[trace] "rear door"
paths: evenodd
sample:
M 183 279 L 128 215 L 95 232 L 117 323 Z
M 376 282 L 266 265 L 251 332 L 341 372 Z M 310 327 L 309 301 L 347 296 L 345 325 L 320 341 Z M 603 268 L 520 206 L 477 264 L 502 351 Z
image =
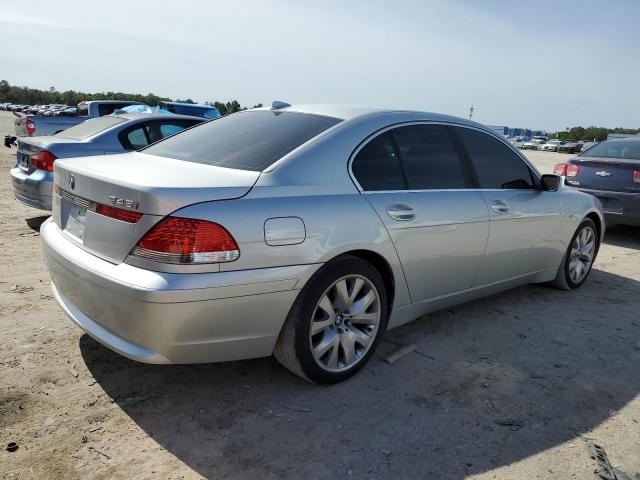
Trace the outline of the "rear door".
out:
M 467 289 L 472 286 L 481 266 L 488 237 L 488 211 L 482 196 L 472 188 L 472 179 L 465 159 L 460 156 L 447 126 L 436 124 L 415 124 L 393 128 L 382 133 L 367 143 L 357 152 L 352 164 L 352 172 L 366 198 L 376 211 L 389 232 L 402 264 L 413 302 L 419 301 Z
M 544 192 L 536 189 L 537 175 L 527 163 L 509 146 L 492 135 L 477 129 L 464 127 L 455 127 L 454 131 L 472 164 L 480 193 L 489 208 L 490 230 L 485 259 L 476 284 L 483 285 L 527 274 L 549 267 L 558 265 L 560 260 L 557 256 L 559 242 L 562 210 L 560 196 L 557 192 Z

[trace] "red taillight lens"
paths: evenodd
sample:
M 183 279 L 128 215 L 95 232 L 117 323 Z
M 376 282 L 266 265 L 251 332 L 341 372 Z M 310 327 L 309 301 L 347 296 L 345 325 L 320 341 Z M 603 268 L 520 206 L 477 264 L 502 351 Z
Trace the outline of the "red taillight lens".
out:
M 225 228 L 215 223 L 203 220 L 177 217 L 166 217 L 148 231 L 133 250 L 132 254 L 144 258 L 164 263 L 179 264 L 194 264 L 228 262 L 236 260 L 240 254 L 239 248 L 235 240 Z
M 54 163 L 57 157 L 49 151 L 44 150 L 31 157 L 31 163 L 34 168 L 49 171 L 53 171 L 54 167 Z
M 634 183 L 640 183 L 640 171 L 634 171 L 633 174 L 633 179 Z
M 566 172 L 566 177 L 575 177 L 578 175 L 580 168 L 578 165 L 569 164 L 567 167 Z
M 31 119 L 27 119 L 25 122 L 25 124 L 26 130 L 28 135 L 32 135 L 35 131 L 35 124 Z
M 96 204 L 95 212 L 101 215 L 105 216 L 126 222 L 131 223 L 137 223 L 140 219 L 142 217 L 142 213 L 122 209 L 102 204 Z
M 557 164 L 554 168 L 554 174 L 562 176 L 566 176 L 566 173 L 568 165 L 564 163 L 560 163 L 562 164 Z

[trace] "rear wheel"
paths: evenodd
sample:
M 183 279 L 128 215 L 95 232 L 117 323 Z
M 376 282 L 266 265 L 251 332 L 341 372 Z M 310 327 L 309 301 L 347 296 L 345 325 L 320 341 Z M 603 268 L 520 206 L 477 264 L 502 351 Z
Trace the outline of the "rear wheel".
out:
M 556 277 L 552 284 L 559 288 L 567 290 L 575 289 L 581 286 L 587 278 L 590 272 L 598 250 L 599 242 L 596 225 L 592 220 L 587 218 L 580 225 L 576 231 L 568 247 Z
M 365 260 L 351 256 L 343 256 L 333 261 L 318 271 L 301 291 L 290 311 L 274 350 L 274 355 L 283 366 L 303 378 L 320 383 L 337 383 L 350 377 L 359 371 L 371 357 L 386 327 L 387 319 L 387 296 L 382 278 L 377 270 Z

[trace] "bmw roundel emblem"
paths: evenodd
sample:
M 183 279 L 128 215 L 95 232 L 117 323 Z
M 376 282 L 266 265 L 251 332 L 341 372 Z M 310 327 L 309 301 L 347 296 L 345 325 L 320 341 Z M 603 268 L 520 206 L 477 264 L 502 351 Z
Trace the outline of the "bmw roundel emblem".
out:
M 73 174 L 70 174 L 69 177 L 68 182 L 69 188 L 73 190 L 75 187 L 75 178 Z

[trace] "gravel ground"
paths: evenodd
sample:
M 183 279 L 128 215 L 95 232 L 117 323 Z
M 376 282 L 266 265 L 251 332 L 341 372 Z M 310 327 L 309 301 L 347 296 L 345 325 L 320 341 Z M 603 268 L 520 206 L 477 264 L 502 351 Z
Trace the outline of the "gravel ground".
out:
M 110 478 L 243 478 L 544 479 L 593 478 L 594 465 L 585 448 L 591 439 L 604 447 L 614 465 L 631 475 L 640 472 L 640 254 L 640 229 L 619 228 L 609 231 L 591 277 L 578 292 L 563 292 L 537 284 L 436 313 L 386 334 L 375 357 L 360 375 L 345 383 L 329 387 L 311 385 L 286 372 L 272 359 L 194 366 L 151 366 L 131 362 L 100 346 L 72 324 L 53 301 L 39 245 L 38 230 L 46 213 L 23 206 L 12 199 L 9 176 L 16 149 L 0 149 L 0 247 L 0 477 L 4 479 Z M 530 158 L 546 172 L 565 155 L 529 151 Z M 381 361 L 384 356 L 411 342 L 419 349 L 391 365 Z M 12 115 L 0 111 L 0 134 L 12 133 Z M 19 450 L 7 453 L 3 446 L 16 441 Z

